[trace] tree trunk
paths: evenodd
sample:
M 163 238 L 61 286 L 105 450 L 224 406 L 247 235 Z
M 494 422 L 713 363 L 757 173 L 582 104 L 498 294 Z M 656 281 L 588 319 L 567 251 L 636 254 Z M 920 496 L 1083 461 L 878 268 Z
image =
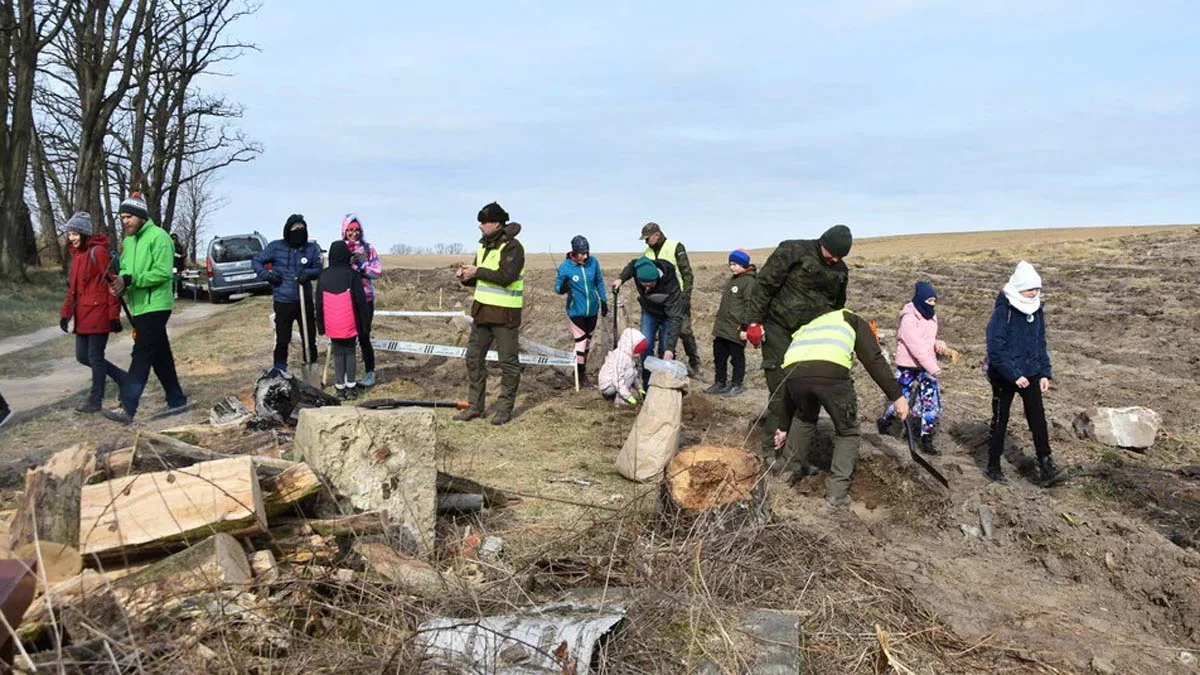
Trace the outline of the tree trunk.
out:
M 32 161 L 34 190 L 38 205 L 41 234 L 47 261 L 52 260 L 59 264 L 64 264 L 64 252 L 59 243 L 56 220 L 47 180 L 45 149 L 35 128 L 33 143 Z
M 86 444 L 81 444 L 56 453 L 43 465 L 26 473 L 25 488 L 21 502 L 13 518 L 9 536 L 11 547 L 36 540 L 53 542 L 77 547 L 79 537 L 80 497 L 84 482 L 96 469 L 96 457 L 94 448 Z
M 701 528 L 718 531 L 730 531 L 750 522 L 764 522 L 770 519 L 770 510 L 766 498 L 765 483 L 762 479 L 762 463 L 757 455 L 747 450 L 717 446 L 702 445 L 687 448 L 679 452 L 668 464 L 664 473 L 663 487 L 665 512 L 684 528 Z

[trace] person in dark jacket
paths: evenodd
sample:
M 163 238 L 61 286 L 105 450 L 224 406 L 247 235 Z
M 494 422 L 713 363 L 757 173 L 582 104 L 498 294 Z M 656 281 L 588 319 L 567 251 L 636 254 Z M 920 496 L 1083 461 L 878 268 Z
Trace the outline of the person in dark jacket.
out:
M 466 360 L 469 380 L 468 407 L 454 416 L 455 421 L 469 421 L 484 416 L 486 396 L 486 355 L 494 342 L 498 353 L 502 372 L 501 387 L 492 424 L 502 425 L 512 420 L 521 374 L 519 358 L 519 333 L 522 318 L 525 254 L 523 246 L 517 237 L 521 230 L 519 222 L 509 222 L 509 214 L 495 201 L 484 206 L 477 216 L 482 237 L 472 265 L 464 265 L 455 272 L 462 285 L 475 287 L 471 312 L 473 326 L 469 339 Z
M 599 317 L 606 317 L 609 311 L 606 287 L 598 260 L 590 255 L 590 246 L 588 240 L 580 234 L 571 239 L 571 250 L 559 266 L 554 287 L 557 294 L 566 295 L 566 309 L 575 346 L 576 364 L 580 387 L 591 387 L 586 372 L 586 365 L 592 339 Z
M 301 214 L 292 214 L 285 222 L 282 239 L 273 241 L 252 258 L 252 266 L 259 278 L 270 282 L 274 288 L 273 295 L 275 318 L 276 339 L 273 357 L 272 373 L 286 373 L 288 369 L 288 353 L 293 324 L 307 318 L 306 325 L 302 327 L 302 334 L 307 337 L 307 344 L 303 346 L 305 363 L 315 363 L 317 359 L 312 283 L 322 272 L 322 259 L 320 247 L 309 239 L 306 222 Z
M 1033 437 L 1039 481 L 1044 485 L 1051 485 L 1065 477 L 1052 460 L 1043 397 L 1050 388 L 1052 373 L 1047 344 L 1043 302 L 1041 296 L 1042 280 L 1030 263 L 1021 260 L 1008 282 L 997 297 L 994 310 L 987 327 L 987 376 L 993 389 L 991 428 L 986 476 L 994 482 L 1007 482 L 1000 465 L 1011 405 L 1016 394 L 1022 398 L 1026 418 Z
M 769 431 L 779 423 L 782 413 L 781 396 L 777 394 L 783 381 L 782 362 L 792 334 L 815 317 L 845 306 L 849 270 L 843 260 L 849 253 L 853 242 L 851 230 L 844 225 L 835 225 L 815 240 L 789 240 L 781 242 L 759 270 L 755 287 L 749 298 L 742 319 L 743 328 L 751 345 L 762 347 L 762 365 L 768 390 L 768 400 L 763 427 L 762 450 L 764 459 L 771 459 L 775 453 L 774 444 Z
M 92 370 L 92 382 L 88 397 L 75 411 L 83 413 L 95 413 L 101 411 L 106 379 L 111 377 L 120 391 L 127 373 L 106 359 L 105 354 L 109 333 L 121 332 L 119 299 L 109 289 L 110 264 L 112 260 L 107 237 L 102 233 L 94 233 L 90 213 L 77 211 L 66 223 L 65 228 L 72 258 L 67 292 L 60 313 L 60 328 L 68 333 L 68 322 L 74 321 L 76 361 Z
M 739 249 L 730 253 L 728 261 L 732 275 L 727 283 L 720 302 L 713 328 L 713 349 L 715 381 L 704 393 L 734 397 L 742 394 L 745 370 L 745 336 L 739 326 L 747 299 L 755 286 L 757 271 L 751 263 L 749 253 Z M 732 381 L 727 380 L 728 366 L 732 362 Z
M 356 346 L 358 336 L 369 314 L 369 307 L 361 276 L 351 265 L 352 255 L 346 241 L 338 240 L 331 244 L 329 250 L 329 267 L 323 270 L 318 279 L 315 300 L 315 318 L 318 334 L 330 337 L 335 374 L 335 388 L 339 399 L 357 399 L 356 364 Z
M 173 267 L 173 273 L 174 293 L 177 298 L 182 296 L 183 288 L 183 273 L 186 267 L 187 253 L 186 247 L 179 237 L 177 233 L 171 233 L 171 238 L 174 246 Z
M 679 336 L 688 359 L 689 372 L 694 376 L 700 371 L 702 364 L 698 347 L 691 324 L 691 296 L 694 286 L 694 276 L 684 244 L 678 240 L 668 239 L 656 222 L 648 222 L 642 227 L 641 237 L 648 245 L 642 255 L 652 260 L 662 260 L 671 264 L 675 270 L 685 305 L 685 313 Z
M 643 366 L 648 356 L 656 356 L 665 360 L 674 360 L 687 308 L 674 266 L 668 261 L 661 259 L 654 260 L 643 256 L 627 263 L 613 286 L 615 292 L 625 280 L 635 279 L 642 312 L 640 328 L 649 346 L 642 356 L 643 389 L 649 387 L 650 372 Z
M 821 408 L 827 410 L 835 429 L 834 447 L 826 496 L 830 509 L 845 510 L 850 506 L 849 487 L 856 462 L 861 438 L 856 393 L 850 371 L 856 356 L 870 376 L 893 404 L 897 415 L 903 420 L 911 412 L 868 322 L 849 310 L 842 309 L 825 313 L 809 321 L 792 335 L 783 360 L 784 383 L 781 398 L 783 414 L 773 431 L 774 448 L 781 451 L 789 440 L 796 454 L 793 459 L 801 469 L 806 465 Z

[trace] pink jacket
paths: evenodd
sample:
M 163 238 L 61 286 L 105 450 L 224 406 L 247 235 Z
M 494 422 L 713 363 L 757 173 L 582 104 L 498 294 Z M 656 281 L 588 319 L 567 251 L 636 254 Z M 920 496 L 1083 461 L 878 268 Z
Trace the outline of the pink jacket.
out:
M 345 339 L 354 338 L 358 335 L 351 291 L 347 290 L 339 293 L 323 292 L 322 296 L 324 331 L 331 339 Z
M 912 368 L 921 368 L 935 376 L 940 373 L 940 367 L 937 361 L 935 347 L 939 324 L 936 315 L 931 319 L 925 319 L 910 301 L 900 312 L 895 359 L 897 366 Z
M 617 348 L 608 353 L 598 375 L 598 387 L 602 391 L 610 387 L 615 387 L 620 400 L 626 400 L 632 395 L 634 385 L 640 377 L 640 361 L 633 352 L 638 344 L 645 341 L 643 334 L 637 329 L 627 328 L 622 333 L 619 339 Z

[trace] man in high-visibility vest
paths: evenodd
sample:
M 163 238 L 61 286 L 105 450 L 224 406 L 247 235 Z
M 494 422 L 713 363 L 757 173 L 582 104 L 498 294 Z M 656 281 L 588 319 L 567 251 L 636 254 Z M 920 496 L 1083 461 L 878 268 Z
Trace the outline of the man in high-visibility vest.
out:
M 774 445 L 777 450 L 784 447 L 790 435 L 797 465 L 803 469 L 812 446 L 820 409 L 824 407 L 833 422 L 836 434 L 826 496 L 830 508 L 836 510 L 850 508 L 849 487 L 856 462 L 861 438 L 856 395 L 851 370 L 855 356 L 859 358 L 870 376 L 893 404 L 898 417 L 905 419 L 909 413 L 909 406 L 868 322 L 849 310 L 839 309 L 821 315 L 804 325 L 793 334 L 783 360 L 782 416 L 774 433 Z
M 516 238 L 522 228 L 519 223 L 509 221 L 509 214 L 494 202 L 483 207 L 478 215 L 479 227 L 482 234 L 473 265 L 465 265 L 457 270 L 456 275 L 463 285 L 476 288 L 471 313 L 473 321 L 466 357 L 469 382 L 468 402 L 470 406 L 454 416 L 454 420 L 467 421 L 483 417 L 485 413 L 486 385 L 486 355 L 494 342 L 498 355 L 502 373 L 500 394 L 496 402 L 492 423 L 499 426 L 512 420 L 521 372 L 519 360 L 519 332 L 522 317 L 525 253 L 522 245 Z
M 674 266 L 685 303 L 685 313 L 679 337 L 688 358 L 688 366 L 693 375 L 697 374 L 701 367 L 700 353 L 691 324 L 691 298 L 694 280 L 693 273 L 684 245 L 680 241 L 668 239 L 657 223 L 649 222 L 642 228 L 641 239 L 646 241 L 647 247 L 643 255 L 652 260 L 665 260 Z

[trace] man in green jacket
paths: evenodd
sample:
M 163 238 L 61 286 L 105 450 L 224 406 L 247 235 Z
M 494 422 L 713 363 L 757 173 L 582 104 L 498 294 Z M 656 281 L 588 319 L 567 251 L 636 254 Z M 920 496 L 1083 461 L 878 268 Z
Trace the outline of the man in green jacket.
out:
M 756 284 L 749 298 L 742 320 L 749 342 L 762 348 L 762 364 L 768 389 L 768 402 L 763 426 L 762 455 L 769 460 L 777 455 L 772 433 L 781 420 L 782 406 L 783 360 L 793 333 L 816 317 L 845 306 L 849 271 L 843 260 L 852 247 L 852 233 L 846 225 L 835 225 L 815 240 L 789 240 L 781 242 L 759 270 Z M 775 470 L 783 471 L 791 453 L 785 451 L 774 465 Z
M 113 293 L 119 296 L 123 294 L 132 318 L 134 343 L 129 371 L 120 395 L 121 405 L 119 409 L 103 412 L 105 417 L 123 424 L 131 424 L 152 368 L 166 394 L 166 408 L 155 415 L 179 413 L 187 409 L 187 398 L 180 386 L 166 328 L 173 306 L 172 273 L 175 249 L 170 236 L 150 219 L 146 203 L 139 193 L 135 193 L 121 203 L 119 213 L 124 234 L 119 273 L 110 284 Z

